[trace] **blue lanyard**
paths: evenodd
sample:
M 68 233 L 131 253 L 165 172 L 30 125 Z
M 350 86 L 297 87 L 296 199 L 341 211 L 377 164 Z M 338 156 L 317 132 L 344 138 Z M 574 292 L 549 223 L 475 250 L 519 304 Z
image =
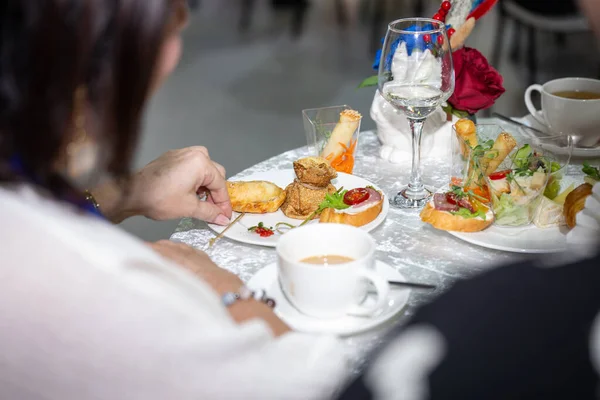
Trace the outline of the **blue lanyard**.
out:
M 92 204 L 88 201 L 79 199 L 72 196 L 68 196 L 68 197 L 61 199 L 75 206 L 80 210 L 96 216 L 100 218 L 105 219 L 104 215 Z M 34 175 L 27 173 L 26 169 L 21 159 L 18 155 L 15 155 L 10 158 L 9 163 L 11 169 L 17 174 L 28 178 L 32 183 L 37 183 L 37 180 Z

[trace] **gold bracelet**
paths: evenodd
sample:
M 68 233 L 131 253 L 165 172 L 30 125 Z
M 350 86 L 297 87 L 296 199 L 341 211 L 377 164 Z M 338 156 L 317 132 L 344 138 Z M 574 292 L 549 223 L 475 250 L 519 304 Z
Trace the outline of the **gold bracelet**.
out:
M 85 190 L 84 193 L 86 201 L 87 201 L 92 204 L 94 208 L 98 211 L 100 211 L 100 206 L 93 195 L 89 190 Z

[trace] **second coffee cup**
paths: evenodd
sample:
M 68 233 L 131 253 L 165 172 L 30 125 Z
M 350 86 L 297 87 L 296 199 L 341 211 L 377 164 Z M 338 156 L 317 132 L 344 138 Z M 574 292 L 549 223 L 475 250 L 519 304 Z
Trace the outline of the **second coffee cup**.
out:
M 600 126 L 600 80 L 584 78 L 563 78 L 550 81 L 542 85 L 532 85 L 525 91 L 525 102 L 529 112 L 539 123 L 550 128 L 551 132 L 566 134 L 582 137 L 596 135 Z M 542 116 L 533 103 L 531 97 L 534 90 L 541 93 Z

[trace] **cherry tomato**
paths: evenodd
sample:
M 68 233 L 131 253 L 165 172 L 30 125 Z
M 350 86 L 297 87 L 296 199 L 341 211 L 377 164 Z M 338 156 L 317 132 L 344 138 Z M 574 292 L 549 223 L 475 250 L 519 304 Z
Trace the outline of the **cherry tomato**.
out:
M 441 14 L 437 13 L 435 14 L 434 15 L 432 19 L 442 22 L 444 22 L 445 19 Z
M 437 37 L 437 41 L 440 46 L 443 46 L 445 42 L 444 37 L 441 35 L 440 35 Z
M 447 12 L 451 10 L 452 4 L 449 2 L 451 1 L 443 1 L 441 5 L 441 9 Z
M 367 200 L 370 196 L 368 190 L 364 188 L 357 188 L 348 191 L 344 196 L 343 200 L 345 204 L 350 205 L 354 205 L 359 204 Z
M 504 171 L 500 171 L 493 173 L 492 174 L 488 176 L 490 180 L 500 180 L 505 178 L 511 171 L 512 170 L 502 170 Z
M 424 36 L 423 34 L 423 39 L 425 43 L 430 43 L 431 41 L 431 35 L 429 34 L 425 34 Z
M 453 35 L 456 31 L 454 28 L 449 28 L 447 32 L 449 37 L 452 37 Z

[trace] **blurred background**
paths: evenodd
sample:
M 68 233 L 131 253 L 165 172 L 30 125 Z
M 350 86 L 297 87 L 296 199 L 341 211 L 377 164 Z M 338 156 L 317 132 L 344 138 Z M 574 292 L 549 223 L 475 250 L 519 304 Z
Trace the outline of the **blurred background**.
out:
M 195 145 L 207 146 L 212 158 L 226 167 L 229 176 L 271 157 L 306 144 L 302 122 L 301 109 L 346 104 L 363 113 L 363 131 L 376 128 L 368 114 L 376 88 L 356 89 L 364 78 L 377 73 L 371 69 L 375 53 L 385 34 L 387 22 L 402 17 L 423 16 L 432 17 L 442 0 L 189 0 L 192 12 L 189 26 L 184 34 L 184 52 L 178 68 L 153 99 L 146 117 L 145 131 L 136 159 L 136 166 L 141 167 L 167 150 Z M 600 51 L 583 18 L 578 15 L 574 2 L 567 0 L 500 0 L 499 6 L 479 21 L 466 45 L 480 50 L 503 75 L 506 92 L 496 103 L 492 110 L 508 116 L 522 117 L 527 113 L 522 96 L 528 85 L 566 76 L 600 77 Z M 167 239 L 174 230 L 178 221 L 158 222 L 134 217 L 121 225 L 144 240 Z

